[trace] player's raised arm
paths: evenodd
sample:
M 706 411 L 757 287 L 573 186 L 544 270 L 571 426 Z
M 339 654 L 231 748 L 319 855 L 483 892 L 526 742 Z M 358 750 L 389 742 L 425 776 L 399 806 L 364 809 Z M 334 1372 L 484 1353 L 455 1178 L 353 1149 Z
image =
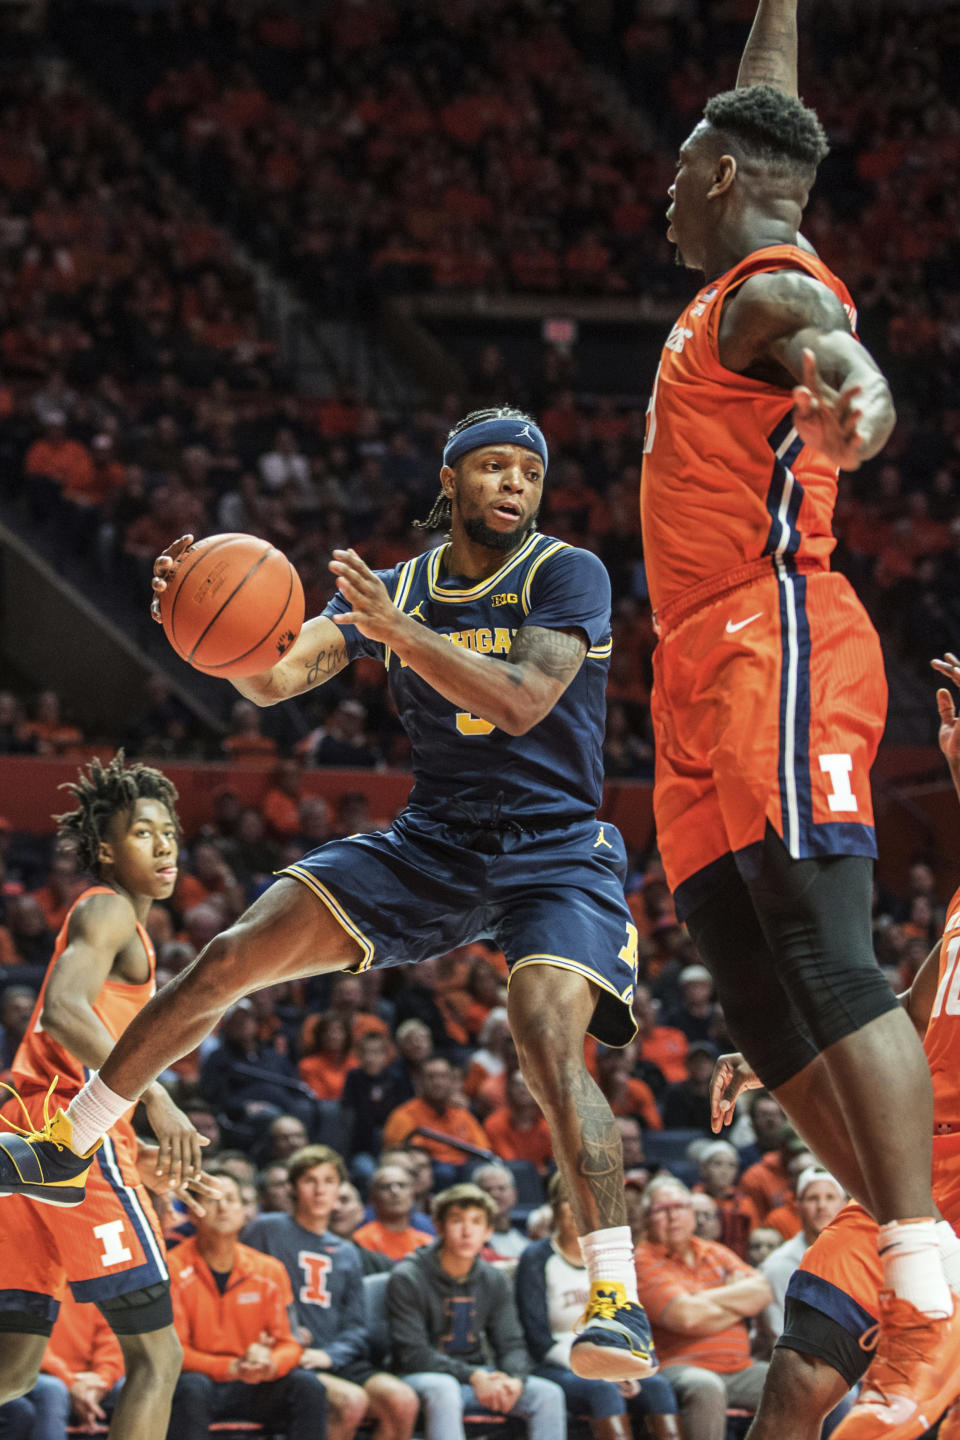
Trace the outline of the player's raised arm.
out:
M 797 0 L 759 0 L 758 8 L 738 70 L 736 88 L 757 84 L 768 84 L 795 97 L 798 92 L 797 43 Z
M 383 643 L 449 701 L 511 735 L 525 734 L 548 714 L 581 667 L 587 653 L 587 638 L 581 631 L 529 626 L 521 627 L 505 660 L 460 648 L 399 611 L 391 601 L 385 586 L 353 550 L 336 550 L 330 566 L 351 609 L 336 619 L 341 624 L 355 625 L 367 638 Z
M 788 387 L 793 381 L 794 423 L 802 441 L 827 455 L 840 469 L 854 469 L 880 451 L 894 427 L 896 416 L 889 385 L 873 358 L 853 334 L 844 306 L 826 285 L 799 270 L 784 270 L 754 275 L 741 286 L 724 309 L 718 340 L 719 358 L 726 368 Z

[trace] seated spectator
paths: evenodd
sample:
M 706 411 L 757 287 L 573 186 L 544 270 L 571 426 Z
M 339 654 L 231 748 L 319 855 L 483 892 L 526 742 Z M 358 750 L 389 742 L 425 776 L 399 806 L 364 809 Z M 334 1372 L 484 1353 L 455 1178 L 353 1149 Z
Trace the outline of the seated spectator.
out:
M 685 1061 L 689 1043 L 687 1036 L 681 1029 L 658 1023 L 660 1005 L 653 996 L 649 986 L 641 983 L 636 986 L 633 1005 L 633 1013 L 638 1026 L 637 1047 L 640 1060 L 657 1067 L 666 1083 L 681 1083 L 686 1077 Z
M 700 1239 L 716 1241 L 721 1240 L 721 1222 L 720 1211 L 716 1200 L 708 1194 L 695 1191 L 692 1195 L 695 1233 Z
M 714 1140 L 699 1151 L 700 1181 L 694 1188 L 695 1193 L 702 1193 L 715 1199 L 720 1218 L 720 1233 L 715 1237 L 743 1259 L 747 1259 L 747 1246 L 750 1233 L 760 1221 L 753 1202 L 736 1184 L 740 1163 L 737 1149 L 725 1140 Z
M 385 1146 L 400 1146 L 419 1128 L 424 1127 L 486 1151 L 488 1145 L 487 1138 L 478 1121 L 464 1108 L 451 1103 L 457 1078 L 450 1063 L 437 1055 L 421 1066 L 419 1095 L 396 1108 L 387 1119 L 383 1137 Z M 428 1152 L 434 1162 L 435 1172 L 438 1166 L 446 1166 L 448 1174 L 462 1164 L 469 1153 L 437 1137 L 417 1135 L 416 1144 Z
M 220 1149 L 217 1158 L 217 1172 L 231 1174 L 237 1181 L 241 1185 L 252 1183 L 256 1180 L 256 1168 L 254 1163 L 244 1151 L 237 1149 Z
M 174 908 L 182 914 L 216 896 L 224 900 L 228 920 L 234 920 L 245 907 L 245 895 L 242 887 L 228 865 L 220 848 L 210 840 L 199 840 L 190 849 L 189 857 L 183 853 L 180 858 L 180 870 L 173 896 Z
M 256 1014 L 250 999 L 242 999 L 228 1009 L 218 1027 L 218 1045 L 207 1054 L 201 1069 L 200 1091 L 217 1110 L 243 1118 L 252 1118 L 271 1106 L 295 1116 L 305 1125 L 312 1124 L 316 1102 L 299 1080 L 292 1060 L 272 1045 L 263 1045 L 258 1042 Z
M 649 1314 L 660 1363 L 660 1374 L 671 1383 L 679 1401 L 684 1440 L 723 1440 L 728 1406 L 756 1410 L 767 1371 L 767 1362 L 753 1362 L 745 1320 L 759 1313 L 772 1299 L 767 1280 L 722 1245 L 696 1237 L 692 1197 L 686 1187 L 670 1176 L 652 1180 L 644 1196 L 647 1235 L 635 1253 L 639 1297 Z
M 28 986 L 12 984 L 3 989 L 0 999 L 0 1074 L 10 1068 L 17 1048 L 26 1033 L 37 998 L 37 992 Z
M 388 1318 L 394 1365 L 423 1400 L 429 1434 L 447 1440 L 464 1440 L 462 1414 L 483 1411 L 525 1418 L 529 1440 L 556 1440 L 567 1432 L 564 1393 L 549 1381 L 532 1375 L 509 1278 L 479 1257 L 491 1234 L 495 1208 L 489 1197 L 475 1185 L 462 1184 L 442 1192 L 435 1201 L 438 1240 L 396 1264 L 387 1285 Z
M 411 1224 L 435 1237 L 436 1231 L 430 1212 L 432 1207 L 434 1183 L 433 1163 L 428 1152 L 414 1143 L 405 1147 L 384 1147 L 379 1158 L 380 1165 L 398 1163 L 409 1171 L 412 1183 L 414 1200 L 414 1208 L 411 1214 Z M 374 1217 L 373 1207 L 368 1205 L 364 1216 L 368 1221 Z
M 180 1244 L 170 1257 L 171 1286 L 176 1330 L 184 1350 L 183 1369 L 174 1394 L 168 1440 L 207 1440 L 211 1422 L 225 1418 L 260 1422 L 269 1432 L 278 1430 L 290 1440 L 315 1440 L 326 1435 L 327 1396 L 317 1377 L 299 1366 L 303 1348 L 292 1336 L 287 1310 L 294 1303 L 287 1272 L 277 1260 L 237 1241 L 244 1219 L 239 1187 L 232 1176 L 220 1176 L 220 1197 L 205 1199 L 206 1215 L 196 1217 L 196 1235 Z
M 511 1172 L 504 1166 L 491 1163 L 479 1166 L 473 1173 L 472 1181 L 490 1197 L 496 1208 L 491 1234 L 487 1243 L 485 1259 L 516 1259 L 526 1248 L 530 1239 L 513 1225 L 511 1215 L 517 1204 L 517 1189 Z
M 393 1376 L 376 1370 L 369 1360 L 363 1303 L 361 1263 L 355 1247 L 328 1229 L 340 1187 L 347 1179 L 342 1158 L 327 1146 L 309 1145 L 292 1157 L 289 1170 L 293 1201 L 292 1213 L 261 1216 L 248 1231 L 248 1243 L 281 1261 L 293 1288 L 293 1314 L 298 1333 L 306 1346 L 299 1364 L 315 1373 L 327 1392 L 333 1434 L 340 1440 L 351 1440 L 358 1427 L 368 1418 L 373 1422 L 376 1440 L 410 1440 L 419 1405 L 411 1389 Z
M 679 1440 L 676 1400 L 670 1385 L 658 1376 L 622 1384 L 600 1379 L 582 1379 L 570 1370 L 570 1354 L 576 1326 L 588 1301 L 589 1289 L 575 1221 L 559 1174 L 552 1176 L 548 1189 L 552 1220 L 549 1236 L 528 1245 L 521 1257 L 514 1278 L 514 1293 L 527 1347 L 534 1362 L 534 1373 L 561 1386 L 571 1413 L 586 1418 L 594 1440 L 632 1440 L 632 1416 L 642 1416 L 645 1432 L 656 1440 Z
M 280 1162 L 275 1162 L 268 1165 L 259 1173 L 257 1181 L 260 1213 L 289 1213 L 292 1207 L 292 1197 L 287 1164 Z
M 15 897 L 13 903 L 7 905 L 7 926 L 20 965 L 35 968 L 39 973 L 38 987 L 53 953 L 56 934 L 49 926 L 41 906 L 33 897 L 21 894 Z
M 360 768 L 373 768 L 382 763 L 382 756 L 375 746 L 370 743 L 367 731 L 367 709 L 361 702 L 351 699 L 341 700 L 328 716 L 324 725 L 316 729 L 297 745 L 297 752 L 305 764 L 321 767 Z
M 295 1153 L 307 1146 L 308 1138 L 306 1129 L 302 1121 L 296 1115 L 284 1114 L 273 1119 L 267 1127 L 265 1138 L 263 1164 L 267 1166 L 278 1163 L 287 1163 Z
M 682 1083 L 668 1086 L 662 1102 L 661 1111 L 664 1125 L 668 1128 L 693 1128 L 702 1130 L 706 1134 L 710 1134 L 710 1114 L 709 1087 L 717 1052 L 715 1047 L 708 1042 L 697 1041 L 690 1044 L 686 1059 L 687 1077 Z
M 480 1047 L 473 1052 L 467 1072 L 464 1085 L 465 1093 L 472 1103 L 476 1102 L 477 1094 L 483 1084 L 494 1077 L 505 1073 L 507 1068 L 507 1054 L 513 1044 L 510 1032 L 506 1006 L 495 1006 L 488 1014 L 479 1033 Z
M 779 1233 L 770 1227 L 758 1226 L 751 1232 L 748 1242 L 748 1263 L 755 1268 L 760 1268 L 764 1260 L 784 1243 Z
M 84 734 L 78 726 L 69 723 L 63 718 L 61 698 L 55 690 L 49 689 L 39 693 L 34 703 L 34 716 L 24 725 L 24 734 L 35 743 L 36 754 L 59 757 L 83 755 Z M 62 911 L 60 924 L 69 906 L 68 904 Z M 78 874 L 74 865 L 73 876 Z M 59 929 L 58 923 L 51 928 Z
M 543 1173 L 553 1153 L 553 1146 L 548 1126 L 519 1069 L 515 1069 L 510 1076 L 506 1088 L 506 1104 L 489 1115 L 483 1125 L 491 1148 L 502 1160 L 528 1160 Z
M 356 1047 L 358 1064 L 347 1071 L 341 1098 L 348 1129 L 347 1153 L 352 1156 L 351 1167 L 355 1174 L 360 1156 L 371 1156 L 380 1149 L 383 1127 L 391 1111 L 414 1095 L 414 1089 L 401 1060 L 390 1061 L 389 1038 L 375 1031 L 360 1037 Z M 368 1161 L 359 1167 L 368 1174 L 372 1174 L 372 1162 Z
M 239 699 L 232 707 L 230 732 L 221 743 L 230 762 L 242 764 L 267 764 L 275 759 L 277 750 L 276 741 L 261 732 L 261 710 L 249 700 Z
M 415 1091 L 421 1065 L 432 1056 L 434 1049 L 434 1040 L 429 1026 L 420 1019 L 410 1018 L 402 1021 L 397 1027 L 394 1038 L 399 1059 L 412 1092 Z
M 634 1051 L 631 1044 L 621 1049 L 598 1048 L 596 1059 L 596 1073 L 599 1086 L 606 1097 L 615 1116 L 627 1114 L 638 1119 L 644 1128 L 654 1130 L 663 1129 L 663 1122 L 652 1091 L 645 1082 L 634 1077 L 631 1072 L 634 1060 Z
M 271 882 L 273 874 L 282 864 L 282 855 L 280 850 L 266 834 L 265 821 L 258 810 L 249 807 L 242 810 L 238 818 L 235 835 L 222 845 L 222 854 L 248 895 L 259 890 Z
M 633 1171 L 645 1167 L 647 1163 L 643 1146 L 642 1130 L 636 1118 L 631 1116 L 618 1116 L 614 1119 L 622 1142 L 624 1172 Z
M 320 1100 L 340 1100 L 351 1063 L 351 1040 L 349 1028 L 343 1017 L 331 1010 L 318 1015 L 311 1031 L 311 1039 L 298 1064 L 298 1074 Z
M 765 1221 L 766 1225 L 778 1231 L 784 1240 L 792 1239 L 802 1228 L 802 1217 L 796 1194 L 796 1186 L 802 1173 L 808 1168 L 817 1164 L 816 1157 L 804 1147 L 792 1153 L 787 1164 L 787 1170 L 789 1181 L 789 1192 L 780 1204 L 770 1210 Z
M 58 1314 L 42 1360 L 42 1372 L 48 1377 L 56 1396 L 43 1397 L 47 1405 L 56 1404 L 65 1434 L 67 1422 L 83 1429 L 90 1429 L 108 1419 L 115 1396 L 115 1389 L 124 1374 L 124 1359 L 115 1335 L 95 1305 L 77 1302 L 68 1286 L 61 1300 Z M 36 1430 L 39 1440 L 46 1440 L 56 1432 L 40 1427 Z
M 828 1171 L 815 1165 L 806 1167 L 798 1178 L 796 1193 L 803 1228 L 794 1236 L 785 1241 L 763 1260 L 759 1268 L 771 1286 L 772 1301 L 762 1313 L 761 1322 L 771 1348 L 783 1333 L 784 1305 L 788 1283 L 807 1249 L 840 1211 L 846 1200 L 846 1195 L 839 1183 Z
M 754 1204 L 759 1224 L 766 1225 L 771 1211 L 788 1203 L 794 1197 L 789 1168 L 791 1159 L 800 1153 L 808 1153 L 806 1145 L 789 1124 L 781 1122 L 777 1133 L 776 1148 L 767 1151 L 759 1160 L 744 1171 L 740 1179 L 740 1188 Z
M 400 1164 L 381 1166 L 373 1173 L 370 1191 L 375 1218 L 356 1229 L 352 1237 L 356 1244 L 385 1256 L 392 1262 L 403 1258 L 422 1245 L 430 1244 L 434 1238 L 432 1234 L 418 1229 L 410 1221 L 414 1203 L 413 1184 L 409 1170 Z
M 681 995 L 681 1003 L 665 1017 L 665 1025 L 681 1031 L 690 1042 L 714 1042 L 718 1020 L 718 1008 L 713 998 L 713 981 L 707 968 L 701 964 L 686 965 L 680 972 L 678 978 Z
M 301 809 L 304 801 L 301 795 L 301 767 L 296 759 L 281 759 L 277 765 L 261 807 L 270 835 L 278 843 L 298 836 L 301 829 Z
M 777 1149 L 780 1133 L 787 1122 L 785 1114 L 775 1097 L 764 1089 L 751 1092 L 746 1096 L 746 1105 L 742 1101 L 729 1133 L 729 1139 L 737 1147 L 744 1173 L 766 1154 Z

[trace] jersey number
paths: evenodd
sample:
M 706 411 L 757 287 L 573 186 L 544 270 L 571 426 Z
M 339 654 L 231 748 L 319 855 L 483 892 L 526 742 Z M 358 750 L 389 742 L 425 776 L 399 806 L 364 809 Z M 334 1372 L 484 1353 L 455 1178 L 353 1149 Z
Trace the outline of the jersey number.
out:
M 630 966 L 636 976 L 638 961 L 638 931 L 636 926 L 631 923 L 627 922 L 627 938 L 624 944 L 618 952 L 618 957 Z
M 947 962 L 937 992 L 931 1013 L 931 1018 L 937 1018 L 943 1010 L 948 1015 L 960 1015 L 960 973 L 957 962 L 960 955 L 960 936 L 950 941 L 947 948 Z
M 490 734 L 495 728 L 493 724 L 482 719 L 474 716 L 468 712 L 457 712 L 456 717 L 456 725 L 459 733 L 466 736 L 477 736 Z
M 326 1284 L 326 1277 L 332 1262 L 329 1256 L 301 1251 L 298 1257 L 305 1281 L 300 1290 L 300 1300 L 304 1303 L 317 1304 L 325 1308 L 330 1308 L 331 1296 Z

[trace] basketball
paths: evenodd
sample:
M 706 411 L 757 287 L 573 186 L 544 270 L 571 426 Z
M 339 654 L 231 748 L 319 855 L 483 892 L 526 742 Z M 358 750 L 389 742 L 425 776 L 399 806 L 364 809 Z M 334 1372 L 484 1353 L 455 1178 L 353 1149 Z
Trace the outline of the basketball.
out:
M 166 636 L 177 653 L 194 668 L 214 676 L 243 678 L 268 670 L 287 652 L 299 633 L 304 619 L 304 595 L 299 575 L 284 555 L 264 539 L 241 533 L 225 533 L 197 541 L 181 554 L 160 598 L 161 619 Z

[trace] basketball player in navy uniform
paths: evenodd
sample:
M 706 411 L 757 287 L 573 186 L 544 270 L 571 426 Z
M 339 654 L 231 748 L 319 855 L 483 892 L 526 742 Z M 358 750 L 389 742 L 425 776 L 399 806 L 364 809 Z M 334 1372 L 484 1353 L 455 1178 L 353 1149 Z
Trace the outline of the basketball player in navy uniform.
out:
M 606 682 L 611 648 L 609 578 L 597 557 L 536 530 L 548 460 L 546 441 L 532 418 L 511 408 L 475 411 L 453 428 L 444 451 L 440 494 L 427 524 L 449 530 L 448 542 L 388 571 L 373 573 L 353 550 L 334 552 L 338 594 L 269 672 L 233 684 L 257 705 L 270 706 L 323 684 L 359 655 L 380 658 L 412 748 L 414 783 L 408 806 L 388 831 L 328 842 L 295 864 L 139 1014 L 85 1090 L 40 1133 L 20 1140 L 22 1169 L 40 1167 L 81 1195 L 90 1149 L 153 1079 L 210 1032 L 228 1006 L 264 984 L 341 968 L 354 971 L 434 957 L 477 937 L 493 937 L 510 962 L 509 1016 L 525 1077 L 546 1117 L 578 1225 L 592 1292 L 570 1363 L 578 1374 L 617 1380 L 649 1375 L 657 1367 L 646 1316 L 637 1299 L 632 1243 L 625 1207 L 620 1136 L 609 1106 L 584 1066 L 584 1036 L 621 1047 L 632 1038 L 637 935 L 624 900 L 625 849 L 616 827 L 595 818 L 601 795 Z M 184 537 L 156 562 L 157 592 L 192 537 Z M 195 1174 L 201 1165 L 187 1135 L 173 1166 Z M 16 1169 L 0 1151 L 0 1192 L 17 1189 Z

